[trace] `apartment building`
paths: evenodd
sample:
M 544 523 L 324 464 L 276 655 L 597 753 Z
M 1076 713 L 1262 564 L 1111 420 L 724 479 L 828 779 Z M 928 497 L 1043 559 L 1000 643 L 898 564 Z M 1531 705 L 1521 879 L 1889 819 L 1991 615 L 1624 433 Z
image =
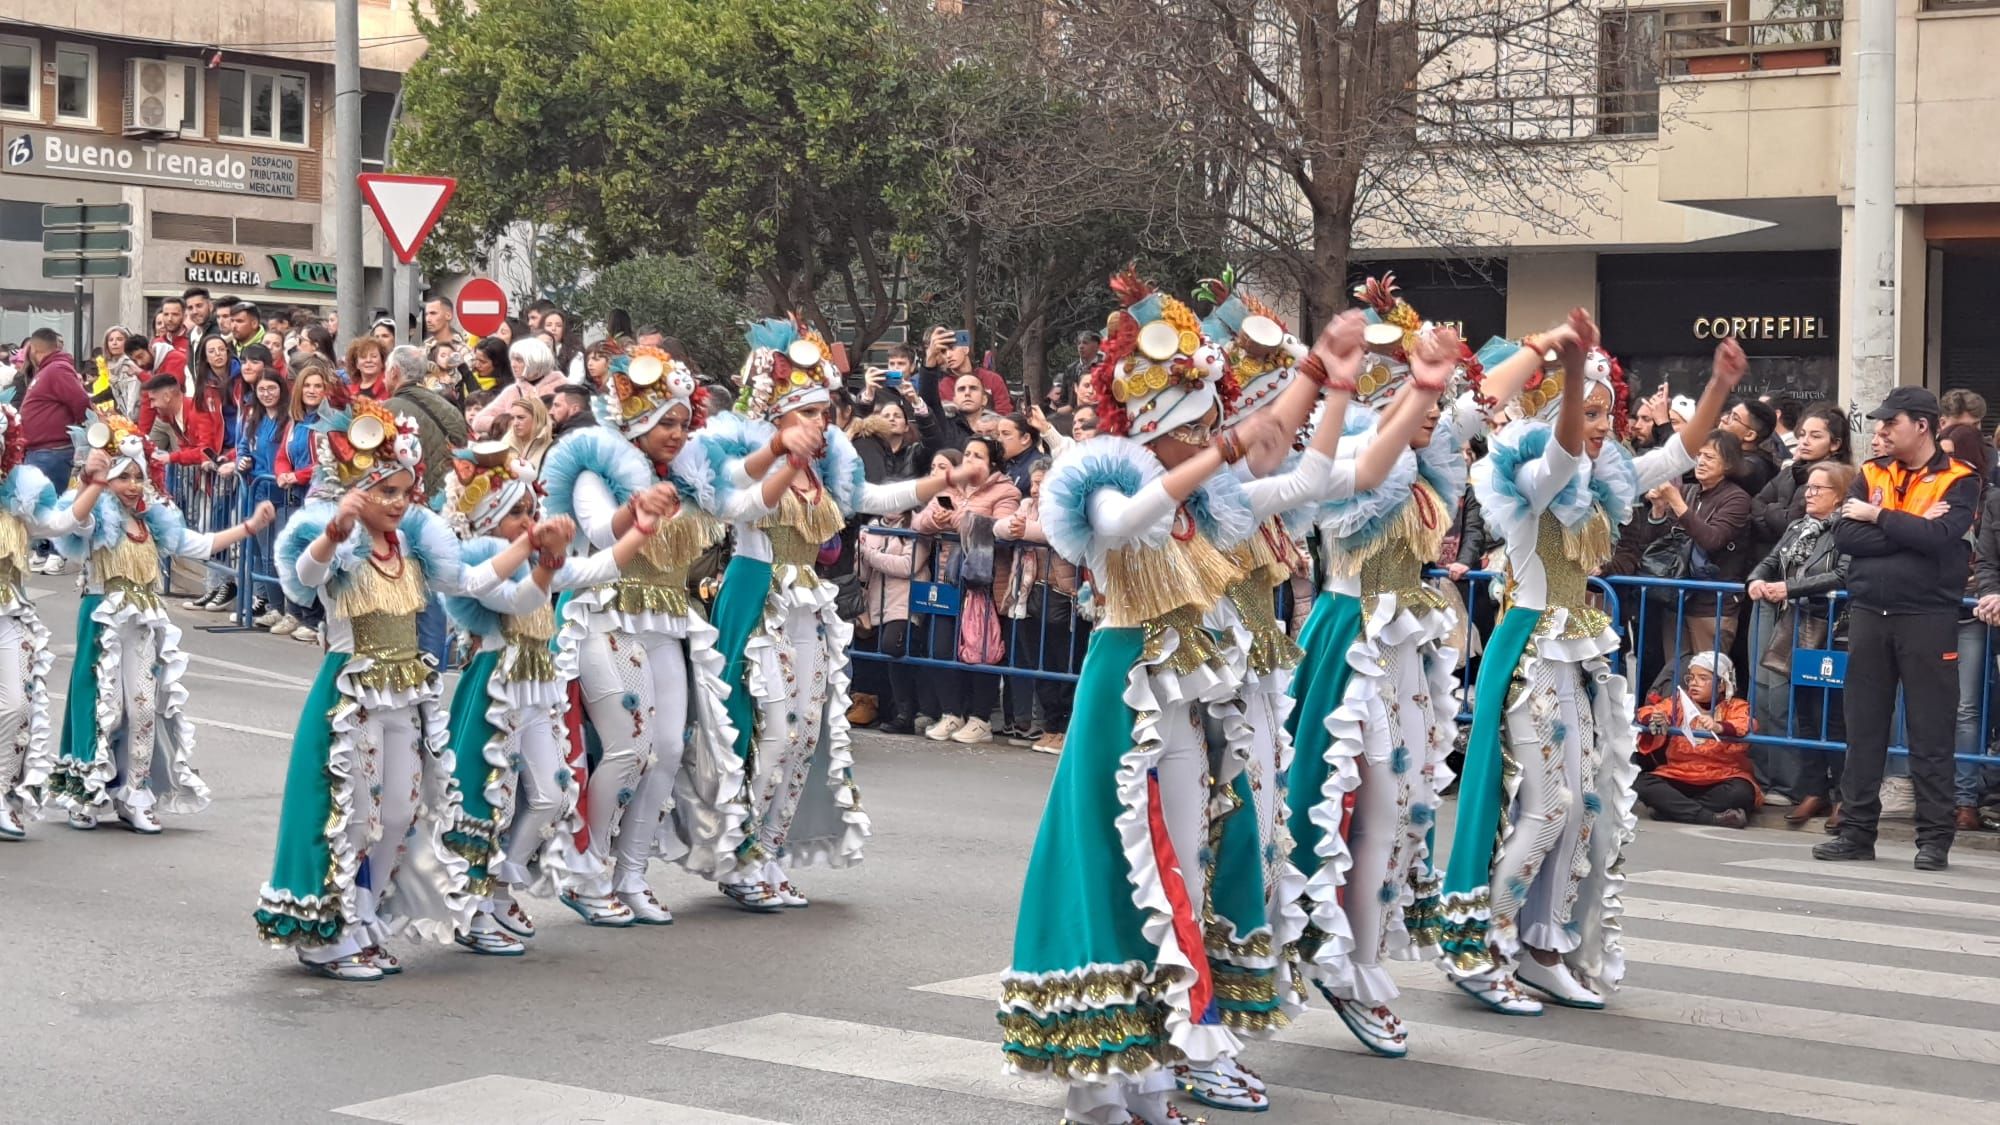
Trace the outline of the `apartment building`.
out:
M 159 300 L 195 284 L 262 303 L 333 308 L 333 0 L 233 0 L 225 4 L 182 4 L 124 0 L 55 4 L 0 0 L 0 340 L 16 341 L 38 326 L 70 332 L 74 284 L 41 277 L 41 207 L 48 202 L 128 203 L 133 215 L 132 276 L 86 283 L 86 352 L 113 323 L 148 330 Z M 403 2 L 361 0 L 364 163 L 379 169 L 400 75 L 424 48 Z M 379 237 L 365 237 L 371 290 L 382 263 Z
M 1547 324 L 1578 303 L 1598 310 L 1608 342 L 1642 383 L 1668 378 L 1679 391 L 1697 386 L 1718 335 L 1734 332 L 1754 359 L 1749 388 L 1849 405 L 1846 264 L 1851 261 L 1855 78 L 1849 55 L 1862 3 L 1897 6 L 1897 371 L 1900 382 L 1971 388 L 2000 403 L 2000 172 L 1991 124 L 2000 114 L 2000 3 L 1995 0 L 1846 0 L 1706 0 L 1701 2 L 1602 4 L 1598 15 L 1604 57 L 1591 95 L 1520 99 L 1545 119 L 1554 105 L 1569 119 L 1535 124 L 1549 144 L 1598 144 L 1607 152 L 1601 180 L 1575 186 L 1595 203 L 1562 233 L 1511 225 L 1489 243 L 1454 247 L 1450 261 L 1421 246 L 1364 238 L 1358 254 L 1373 268 L 1396 268 L 1416 306 L 1434 319 L 1462 321 L 1471 334 L 1524 332 Z

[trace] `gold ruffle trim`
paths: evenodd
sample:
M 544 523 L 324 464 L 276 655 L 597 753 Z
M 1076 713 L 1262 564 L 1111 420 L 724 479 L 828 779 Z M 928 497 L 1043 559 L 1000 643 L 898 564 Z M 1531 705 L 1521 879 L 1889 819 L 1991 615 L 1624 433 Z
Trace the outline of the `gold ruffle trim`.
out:
M 1065 976 L 1038 983 L 1009 979 L 1001 983 L 1001 1003 L 1004 1008 L 1029 1007 L 1044 1011 L 1056 1010 L 1081 1003 L 1097 1006 L 1135 1002 L 1146 986 L 1143 972 L 1136 969 L 1095 970 L 1082 976 Z
M 1572 640 L 1596 637 L 1610 627 L 1610 618 L 1590 602 L 1588 582 L 1590 571 L 1610 557 L 1609 523 L 1600 511 L 1594 510 L 1578 537 L 1546 511 L 1539 524 L 1536 550 L 1546 572 L 1549 607 L 1566 609 L 1568 617 L 1557 639 Z M 1601 532 L 1603 556 L 1595 561 L 1586 561 L 1577 554 L 1598 539 Z M 1550 618 L 1545 616 L 1537 631 L 1537 635 L 1551 635 L 1547 628 Z
M 1350 551 L 1336 546 L 1330 551 L 1329 568 L 1336 575 L 1346 578 L 1362 577 L 1364 570 L 1377 555 L 1392 550 L 1408 551 L 1410 558 L 1419 561 L 1436 559 L 1450 524 L 1450 509 L 1446 507 L 1434 488 L 1420 477 L 1412 486 L 1412 496 L 1398 511 L 1382 534 L 1360 548 Z M 1368 579 L 1363 576 L 1364 591 Z
M 1125 1074 L 1142 1074 L 1181 1061 L 1182 1053 L 1170 1047 L 1132 1046 L 1104 1053 L 1079 1056 L 1063 1055 L 1040 1057 L 1019 1053 L 1010 1046 L 1004 1048 L 1013 1067 L 1022 1072 L 1053 1077 L 1057 1079 L 1100 1078 L 1114 1071 Z
M 819 546 L 839 533 L 844 524 L 837 506 L 825 489 L 821 488 L 810 503 L 793 490 L 787 490 L 772 514 L 758 523 L 771 538 L 775 564 L 809 568 L 816 560 Z
M 354 578 L 344 585 L 338 600 L 340 614 L 356 622 L 366 615 L 408 616 L 414 637 L 415 617 L 425 608 L 426 596 L 418 566 L 414 560 L 404 557 L 397 575 L 391 578 L 369 562 L 354 571 Z
M 517 644 L 512 646 L 514 655 L 506 670 L 506 679 L 514 683 L 554 683 L 558 677 L 553 653 L 543 644 Z
M 112 547 L 94 550 L 91 555 L 92 572 L 110 589 L 114 580 L 121 580 L 146 591 L 157 591 L 161 577 L 160 560 L 157 545 L 149 538 L 144 542 L 135 542 L 122 534 Z
M 727 530 L 726 525 L 698 509 L 684 505 L 675 516 L 662 523 L 653 535 L 645 541 L 634 561 L 635 565 L 625 568 L 628 574 L 644 572 L 648 569 L 668 573 L 678 571 L 682 573 L 705 551 L 723 538 Z
M 1178 642 L 1171 655 L 1166 657 L 1167 667 L 1185 677 L 1208 663 L 1221 661 L 1222 653 L 1219 643 L 1203 626 L 1200 613 L 1192 606 L 1181 606 L 1166 611 L 1143 625 L 1143 660 L 1149 664 L 1158 663 L 1166 652 L 1168 631 L 1178 634 Z
M 1405 927 L 1414 946 L 1421 949 L 1441 948 L 1444 936 L 1444 919 L 1437 880 L 1429 880 L 1417 885 L 1415 901 L 1404 910 Z
M 1473 976 L 1493 970 L 1497 964 L 1488 939 L 1491 923 L 1491 887 L 1482 887 L 1468 895 L 1445 895 L 1440 905 L 1440 946 L 1444 958 L 1459 976 Z
M 356 683 L 374 691 L 386 693 L 411 691 L 426 685 L 434 675 L 434 670 L 417 655 L 391 659 L 377 659 L 368 667 L 353 674 Z
M 683 569 L 679 582 L 658 584 L 629 577 L 623 578 L 612 587 L 614 594 L 613 606 L 619 613 L 634 614 L 651 612 L 682 616 L 689 612 L 689 602 L 686 586 L 686 573 Z
M 556 631 L 552 607 L 546 602 L 527 614 L 510 616 L 504 619 L 502 632 L 514 654 L 506 669 L 506 678 L 512 682 L 554 682 L 557 678 L 556 667 L 548 642 Z
M 1218 966 L 1214 974 L 1213 985 L 1216 996 L 1235 1003 L 1261 1005 L 1274 1005 L 1279 1001 L 1273 971 L 1225 971 Z
M 1242 577 L 1235 566 L 1201 535 L 1197 534 L 1185 540 L 1171 536 L 1160 546 L 1132 545 L 1109 551 L 1104 572 L 1099 575 L 1108 608 L 1106 625 L 1112 627 L 1142 627 L 1178 610 L 1194 607 L 1197 618 Z

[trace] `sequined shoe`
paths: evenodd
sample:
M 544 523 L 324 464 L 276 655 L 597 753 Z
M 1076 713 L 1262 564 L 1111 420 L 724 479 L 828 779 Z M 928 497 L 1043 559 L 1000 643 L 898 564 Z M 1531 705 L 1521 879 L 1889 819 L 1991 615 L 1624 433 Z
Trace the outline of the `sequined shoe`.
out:
M 0 840 L 20 840 L 26 837 L 25 826 L 10 804 L 4 797 L 0 797 Z
M 1402 1058 L 1407 1056 L 1407 1032 L 1400 1020 L 1391 1009 L 1384 1005 L 1367 1005 L 1357 1000 L 1346 1000 L 1328 995 L 1329 1000 L 1344 1024 L 1369 1051 L 1384 1058 Z
M 362 949 L 357 955 L 382 971 L 385 976 L 401 975 L 403 967 L 399 959 L 379 944 Z
M 1201 1105 L 1214 1109 L 1252 1113 L 1267 1112 L 1271 1105 L 1261 1080 L 1231 1059 L 1223 1058 L 1205 1068 L 1184 1064 L 1172 1067 L 1177 1087 L 1190 1098 Z
M 151 808 L 135 808 L 121 804 L 116 808 L 120 821 L 132 832 L 142 835 L 153 835 L 163 833 L 163 827 Z
M 525 940 L 532 939 L 536 933 L 534 922 L 517 901 L 510 898 L 496 902 L 496 906 L 504 905 L 504 909 L 496 909 L 493 915 L 495 922 L 504 930 L 518 938 Z
M 608 896 L 584 896 L 567 890 L 559 893 L 558 900 L 578 915 L 588 925 L 614 928 L 623 928 L 633 925 L 636 919 L 631 910 L 615 898 Z
M 782 906 L 789 909 L 801 909 L 810 906 L 810 900 L 794 885 L 786 878 L 783 868 L 773 861 L 766 865 L 763 872 L 765 879 Z
M 1531 956 L 1523 959 L 1516 969 L 1516 976 L 1522 984 L 1542 994 L 1550 1000 L 1562 1006 L 1588 1010 L 1601 1010 L 1606 1006 L 1603 997 L 1576 980 L 1566 965 L 1559 961 L 1553 965 L 1545 965 Z
M 1453 983 L 1460 990 L 1497 1014 L 1519 1017 L 1535 1017 L 1543 1014 L 1543 1004 L 1522 992 L 1511 975 L 1503 974 L 1468 980 L 1454 978 Z
M 517 957 L 525 954 L 527 948 L 519 939 L 493 925 L 490 916 L 486 916 L 486 921 L 492 928 L 478 928 L 454 936 L 454 943 L 476 954 L 503 957 Z M 481 923 L 475 919 L 474 926 L 479 927 Z
M 347 983 L 369 983 L 382 981 L 386 974 L 382 969 L 357 954 L 327 962 L 313 962 L 301 961 L 302 967 L 310 974 L 327 979 Z
M 743 910 L 759 913 L 775 913 L 784 909 L 784 905 L 770 885 L 765 881 L 744 883 L 718 883 L 721 891 Z
M 615 898 L 632 913 L 635 924 L 663 926 L 672 925 L 674 920 L 670 911 L 658 901 L 653 891 L 645 889 L 637 892 L 616 892 Z
M 72 829 L 80 831 L 89 831 L 94 830 L 100 825 L 95 813 L 81 810 L 71 810 L 67 816 L 67 823 Z

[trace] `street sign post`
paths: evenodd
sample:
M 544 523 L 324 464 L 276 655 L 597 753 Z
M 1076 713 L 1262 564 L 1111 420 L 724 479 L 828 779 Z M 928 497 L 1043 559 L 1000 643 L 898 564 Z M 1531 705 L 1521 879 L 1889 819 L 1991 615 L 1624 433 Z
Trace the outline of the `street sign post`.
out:
M 42 223 L 45 228 L 80 227 L 112 228 L 129 227 L 132 221 L 131 205 L 126 203 L 106 204 L 87 204 L 79 201 L 74 204 L 45 204 L 42 209 Z
M 42 276 L 53 279 L 74 279 L 74 303 L 70 349 L 73 355 L 83 355 L 86 343 L 84 336 L 84 307 L 87 280 L 130 277 L 130 262 L 132 209 L 129 203 L 89 204 L 80 199 L 72 204 L 45 204 L 42 209 L 43 242 Z
M 484 277 L 477 277 L 468 281 L 459 291 L 455 304 L 455 313 L 460 326 L 467 332 L 475 336 L 484 337 L 497 332 L 504 322 L 509 311 L 505 292 L 498 284 Z
M 362 194 L 373 210 L 399 262 L 408 265 L 414 261 L 422 245 L 442 214 L 457 186 L 454 178 L 371 173 L 358 176 Z
M 98 254 L 117 255 L 129 252 L 131 248 L 130 232 L 124 229 L 108 230 L 50 229 L 44 231 L 42 243 L 45 254 Z

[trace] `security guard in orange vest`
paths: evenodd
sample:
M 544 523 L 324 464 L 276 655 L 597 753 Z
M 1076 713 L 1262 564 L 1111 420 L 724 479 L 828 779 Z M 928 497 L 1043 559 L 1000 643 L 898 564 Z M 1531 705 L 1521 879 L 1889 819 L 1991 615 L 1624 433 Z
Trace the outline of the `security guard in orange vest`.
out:
M 1820 860 L 1872 860 L 1880 810 L 1880 792 L 1899 687 L 1909 742 L 1910 772 L 1915 790 L 1919 871 L 1944 870 L 1953 838 L 1954 725 L 1958 703 L 1957 627 L 1971 564 L 1971 534 L 1981 486 L 1972 468 L 1942 452 L 1936 441 L 1940 409 L 1936 395 L 1922 387 L 1896 387 L 1869 417 L 1877 421 L 1890 453 L 1865 464 L 1835 525 L 1835 544 L 1849 559 L 1849 660 L 1845 688 L 1848 749 L 1842 781 L 1843 810 L 1840 836 L 1813 849 Z

